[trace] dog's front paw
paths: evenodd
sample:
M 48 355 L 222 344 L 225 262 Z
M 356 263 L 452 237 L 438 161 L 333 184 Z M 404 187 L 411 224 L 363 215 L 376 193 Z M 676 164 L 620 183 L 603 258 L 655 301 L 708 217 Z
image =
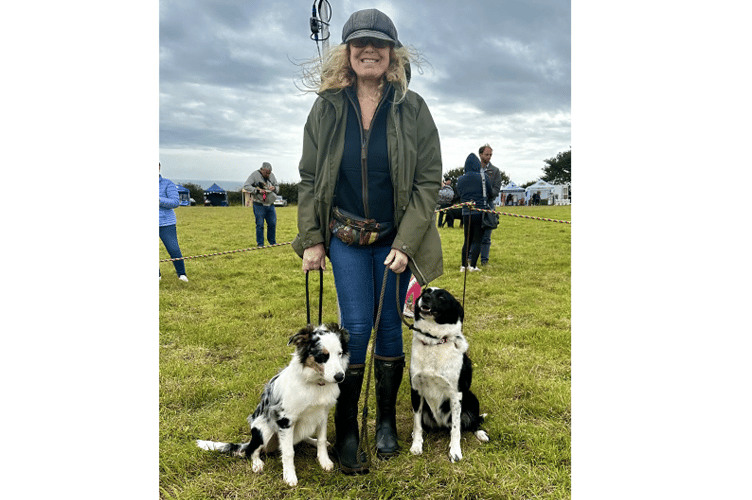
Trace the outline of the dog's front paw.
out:
M 322 469 L 326 471 L 330 471 L 333 470 L 334 464 L 327 454 L 326 456 L 319 457 L 320 466 L 321 464 Z
M 258 458 L 253 458 L 252 461 L 252 469 L 254 473 L 259 473 L 263 471 L 264 465 L 264 464 L 262 460 Z
M 449 453 L 451 462 L 454 463 L 463 459 L 461 450 L 459 446 L 456 447 L 452 446 Z
M 489 437 L 485 430 L 478 430 L 475 434 L 477 439 L 481 442 L 487 442 L 489 441 Z
M 293 487 L 297 485 L 298 481 L 296 474 L 294 471 L 290 472 L 291 471 L 284 471 L 283 474 L 283 478 L 286 483 L 290 486 Z
M 422 443 L 416 443 L 414 442 L 410 448 L 410 452 L 414 455 L 421 455 L 423 451 Z

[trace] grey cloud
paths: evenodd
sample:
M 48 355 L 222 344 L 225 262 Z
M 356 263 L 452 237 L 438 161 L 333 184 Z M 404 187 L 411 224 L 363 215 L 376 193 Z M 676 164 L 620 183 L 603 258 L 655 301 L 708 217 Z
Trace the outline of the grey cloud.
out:
M 543 155 L 538 162 L 568 148 L 571 81 L 570 2 L 561 0 L 497 1 L 468 0 L 461 3 L 440 0 L 381 5 L 357 1 L 346 2 L 345 7 L 334 4 L 330 43 L 339 43 L 342 24 L 353 10 L 377 6 L 392 16 L 403 42 L 415 46 L 430 64 L 423 75 L 414 70 L 412 86 L 433 106 L 440 104 L 443 109 L 436 113 L 442 138 L 475 141 L 472 137 L 519 137 L 525 154 Z M 298 64 L 317 55 L 316 45 L 309 38 L 310 3 L 284 0 L 274 2 L 160 0 L 160 147 L 166 149 L 191 149 L 253 152 L 263 150 L 266 154 L 300 148 L 302 128 L 315 95 L 301 95 Z M 461 110 L 474 109 L 482 113 L 485 123 L 494 123 L 495 128 L 478 130 L 477 123 L 455 124 L 454 109 L 464 118 L 475 116 Z M 526 122 L 519 117 L 528 113 L 540 118 Z M 520 162 L 531 162 L 520 150 Z M 447 150 L 447 164 L 456 161 Z M 297 171 L 290 171 L 285 177 L 293 177 Z

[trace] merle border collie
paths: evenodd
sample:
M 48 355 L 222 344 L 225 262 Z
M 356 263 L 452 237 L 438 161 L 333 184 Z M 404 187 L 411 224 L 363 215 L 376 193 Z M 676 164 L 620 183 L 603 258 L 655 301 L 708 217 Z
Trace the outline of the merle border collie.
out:
M 411 399 L 414 416 L 413 439 L 410 451 L 416 455 L 423 454 L 423 427 L 432 430 L 450 428 L 450 443 L 449 456 L 452 463 L 462 459 L 460 436 L 462 431 L 472 431 L 480 442 L 487 442 L 489 438 L 486 432 L 478 427 L 483 423 L 485 414 L 481 415 L 479 400 L 470 390 L 472 378 L 472 363 L 467 354 L 469 345 L 462 333 L 464 311 L 460 303 L 445 289 L 430 287 L 423 291 L 415 306 L 414 312 L 415 316 L 410 364 Z
M 268 453 L 281 449 L 284 482 L 293 487 L 298 482 L 294 464 L 294 445 L 304 440 L 317 447 L 317 458 L 322 468 L 328 471 L 334 468 L 327 451 L 327 424 L 329 411 L 335 404 L 340 392 L 339 383 L 343 381 L 349 358 L 349 333 L 335 322 L 317 326 L 309 325 L 290 338 L 288 345 L 293 344 L 297 347 L 291 362 L 266 384 L 259 403 L 254 412 L 247 418 L 251 429 L 251 441 L 246 443 L 228 443 L 197 440 L 197 445 L 204 450 L 214 450 L 240 457 L 251 457 L 253 472 L 262 472 L 264 464 L 260 457 L 261 452 Z

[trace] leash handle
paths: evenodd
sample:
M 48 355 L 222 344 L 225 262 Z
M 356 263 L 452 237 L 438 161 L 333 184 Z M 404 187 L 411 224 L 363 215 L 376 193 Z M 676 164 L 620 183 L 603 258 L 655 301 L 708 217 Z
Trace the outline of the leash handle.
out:
M 320 280 L 319 293 L 319 301 L 318 320 L 318 324 L 321 324 L 322 320 L 323 287 L 323 270 L 319 269 Z M 311 324 L 310 309 L 309 286 L 309 271 L 306 271 L 305 289 L 306 297 L 306 302 L 307 324 Z

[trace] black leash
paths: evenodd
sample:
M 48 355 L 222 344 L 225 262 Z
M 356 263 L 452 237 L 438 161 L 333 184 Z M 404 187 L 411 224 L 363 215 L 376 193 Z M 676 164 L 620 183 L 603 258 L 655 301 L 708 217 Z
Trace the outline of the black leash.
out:
M 321 324 L 322 320 L 322 313 L 323 291 L 323 270 L 319 269 L 320 280 L 319 293 L 319 299 L 318 324 Z M 306 304 L 307 320 L 307 324 L 311 324 L 310 310 L 309 287 L 309 273 L 307 270 L 306 273 L 305 289 L 306 297 Z
M 368 365 L 368 371 L 366 377 L 366 388 L 363 407 L 361 426 L 361 433 L 358 448 L 356 451 L 356 459 L 360 465 L 368 466 L 370 469 L 371 459 L 370 447 L 368 444 L 367 420 L 368 412 L 368 399 L 370 391 L 371 381 L 371 375 L 374 363 L 375 344 L 381 315 L 389 268 L 386 266 L 383 278 L 374 329 L 371 339 L 373 346 L 371 351 L 370 362 Z M 360 461 L 361 452 L 365 454 L 366 458 L 365 462 Z M 397 300 L 399 303 L 399 289 L 397 286 Z M 397 274 L 397 285 L 399 285 L 399 274 Z
M 469 238 L 471 229 L 470 226 L 471 215 L 468 215 L 464 227 L 466 230 L 465 252 L 464 261 L 465 259 L 464 274 L 463 290 L 462 305 L 464 309 L 466 288 L 467 276 L 469 265 L 470 242 Z
M 397 275 L 397 304 L 400 318 L 405 326 L 409 329 L 420 333 L 425 336 L 433 339 L 439 341 L 439 343 L 444 343 L 446 340 L 439 337 L 435 336 L 416 327 L 408 323 L 403 314 L 403 308 L 402 310 L 404 304 L 400 305 L 399 286 L 399 275 Z M 414 303 L 414 307 L 417 307 L 417 303 L 418 299 L 415 299 Z

